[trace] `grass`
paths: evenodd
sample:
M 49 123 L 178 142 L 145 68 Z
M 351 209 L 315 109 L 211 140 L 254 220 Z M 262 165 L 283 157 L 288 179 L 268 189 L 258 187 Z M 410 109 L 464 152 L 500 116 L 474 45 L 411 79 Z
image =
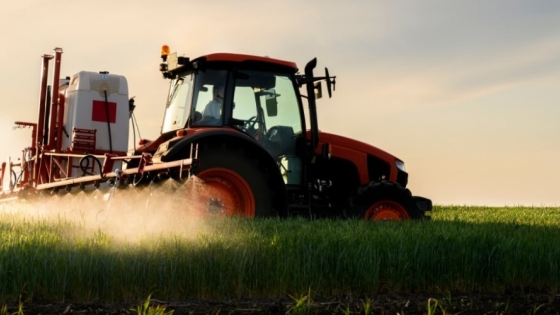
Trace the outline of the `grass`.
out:
M 169 311 L 166 311 L 166 306 L 164 305 L 158 305 L 154 306 L 150 305 L 151 303 L 151 295 L 149 295 L 147 299 L 143 303 L 136 306 L 136 308 L 131 308 L 130 310 L 133 314 L 142 315 L 171 315 L 175 312 L 173 310 Z
M 216 219 L 203 222 L 208 228 L 190 238 L 180 234 L 145 238 L 138 242 L 121 242 L 105 232 L 86 233 L 82 224 L 61 219 L 53 221 L 22 219 L 12 215 L 0 215 L 0 302 L 17 302 L 20 297 L 57 301 L 143 301 L 151 292 L 161 300 L 194 299 L 268 298 L 294 296 L 300 302 L 293 312 L 306 312 L 311 291 L 315 297 L 340 295 L 363 296 L 387 292 L 416 293 L 530 291 L 558 293 L 560 286 L 560 208 L 435 206 L 432 222 L 379 222 L 316 220 L 270 220 Z M 438 306 L 435 300 L 427 306 L 435 312 Z M 363 309 L 371 308 L 367 301 Z

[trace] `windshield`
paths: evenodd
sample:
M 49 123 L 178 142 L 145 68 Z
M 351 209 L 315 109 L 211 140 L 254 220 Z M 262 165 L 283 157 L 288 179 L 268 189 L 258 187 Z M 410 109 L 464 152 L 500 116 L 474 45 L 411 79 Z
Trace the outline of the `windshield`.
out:
M 171 82 L 169 97 L 166 108 L 162 128 L 162 133 L 179 129 L 184 128 L 188 119 L 190 110 L 192 89 L 192 75 L 187 75 L 189 76 L 179 77 Z
M 226 77 L 228 72 L 224 70 L 215 70 L 209 69 L 206 71 L 182 76 L 172 81 L 162 128 L 162 133 L 187 127 L 185 126 L 190 115 L 193 126 L 217 126 L 222 124 L 222 115 Z

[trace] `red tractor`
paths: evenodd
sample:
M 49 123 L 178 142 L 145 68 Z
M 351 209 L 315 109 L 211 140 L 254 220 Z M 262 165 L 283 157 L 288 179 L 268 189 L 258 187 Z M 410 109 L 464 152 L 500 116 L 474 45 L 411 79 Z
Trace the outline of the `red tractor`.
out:
M 293 62 L 263 57 L 235 54 L 212 54 L 193 59 L 169 54 L 168 48 L 164 46 L 160 70 L 171 85 L 160 137 L 137 149 L 137 154 L 148 152 L 153 154 L 153 163 L 176 161 L 191 157 L 193 144 L 197 144 L 199 165 L 193 170 L 197 177 L 203 180 L 209 191 L 205 200 L 199 200 L 211 212 L 250 217 L 295 215 L 353 217 L 376 220 L 422 219 L 431 208 L 431 200 L 413 196 L 406 187 L 408 175 L 401 160 L 377 148 L 358 141 L 319 131 L 315 99 L 322 94 L 321 81 L 325 81 L 330 98 L 336 77 L 330 77 L 327 69 L 325 77 L 314 77 L 313 70 L 316 65 L 316 58 L 310 61 L 301 75 Z M 304 98 L 308 99 L 309 131 L 304 114 Z M 300 95 L 300 88 L 305 88 L 307 96 Z
M 163 46 L 160 69 L 164 78 L 171 81 L 160 136 L 153 141 L 141 140 L 133 155 L 126 156 L 123 144 L 128 141 L 128 131 L 117 132 L 120 112 L 129 113 L 134 107 L 133 102 L 110 101 L 107 95 L 114 96 L 120 90 L 127 97 L 121 80 L 102 72 L 92 97 L 86 96 L 87 106 L 65 104 L 57 113 L 59 120 L 50 124 L 52 143 L 44 142 L 47 124 L 34 125 L 34 144 L 23 160 L 36 167 L 10 186 L 10 192 L 21 189 L 35 190 L 81 187 L 106 181 L 119 187 L 128 183 L 139 184 L 167 179 L 181 180 L 193 174 L 198 178 L 204 192 L 187 198 L 188 202 L 197 204 L 202 212 L 217 215 L 250 217 L 293 216 L 359 218 L 370 220 L 391 220 L 424 219 L 432 207 L 430 199 L 415 196 L 406 188 L 408 176 L 403 161 L 388 153 L 368 144 L 340 136 L 319 131 L 315 101 L 322 95 L 322 81 L 326 82 L 327 92 L 330 98 L 336 79 L 326 72 L 321 78 L 313 75 L 316 59 L 311 60 L 300 74 L 295 63 L 271 58 L 229 53 L 210 54 L 193 59 L 170 54 L 168 46 Z M 75 117 L 79 107 L 86 109 L 87 123 L 63 117 Z M 123 170 L 113 168 L 124 162 Z M 40 172 L 41 165 L 50 172 Z M 66 130 L 72 130 L 72 137 L 66 134 Z M 304 109 L 304 98 L 309 108 Z M 67 89 L 59 99 L 66 97 Z M 92 127 L 90 120 L 98 125 Z

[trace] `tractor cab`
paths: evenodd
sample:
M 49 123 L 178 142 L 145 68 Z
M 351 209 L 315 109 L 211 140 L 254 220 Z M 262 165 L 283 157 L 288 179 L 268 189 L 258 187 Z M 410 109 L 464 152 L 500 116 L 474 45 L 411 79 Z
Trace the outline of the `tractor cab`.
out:
M 167 64 L 162 66 L 164 77 L 171 79 L 170 90 L 162 125 L 162 134 L 171 133 L 181 130 L 186 130 L 186 135 L 212 131 L 226 133 L 240 133 L 250 138 L 269 153 L 276 161 L 281 169 L 285 171 L 284 178 L 285 184 L 299 185 L 301 178 L 299 171 L 285 170 L 289 168 L 301 169 L 301 159 L 295 155 L 302 150 L 298 146 L 303 145 L 302 137 L 305 137 L 305 121 L 296 76 L 297 68 L 291 63 L 264 57 L 259 57 L 231 54 L 216 54 L 205 56 L 192 61 L 182 60 L 180 64 L 175 63 L 176 57 L 169 58 Z M 260 62 L 254 58 L 264 59 Z

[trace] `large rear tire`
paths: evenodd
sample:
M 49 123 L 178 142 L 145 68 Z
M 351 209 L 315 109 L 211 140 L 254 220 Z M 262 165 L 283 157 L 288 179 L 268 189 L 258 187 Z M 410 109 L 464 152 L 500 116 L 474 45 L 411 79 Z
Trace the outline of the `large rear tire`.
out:
M 202 144 L 199 153 L 200 164 L 195 171 L 197 189 L 193 195 L 187 197 L 195 203 L 197 209 L 204 215 L 225 216 L 237 216 L 250 218 L 257 217 L 269 217 L 278 215 L 278 211 L 274 206 L 273 199 L 274 193 L 265 171 L 259 165 L 259 161 L 241 149 L 228 148 L 225 144 L 219 145 Z M 192 189 L 187 189 L 187 194 L 193 194 Z
M 360 188 L 355 196 L 351 198 L 347 216 L 351 218 L 359 218 L 364 220 L 381 221 L 393 220 L 396 221 L 421 219 L 424 218 L 423 211 L 419 208 L 410 191 L 395 183 L 387 181 L 372 182 L 366 186 Z

